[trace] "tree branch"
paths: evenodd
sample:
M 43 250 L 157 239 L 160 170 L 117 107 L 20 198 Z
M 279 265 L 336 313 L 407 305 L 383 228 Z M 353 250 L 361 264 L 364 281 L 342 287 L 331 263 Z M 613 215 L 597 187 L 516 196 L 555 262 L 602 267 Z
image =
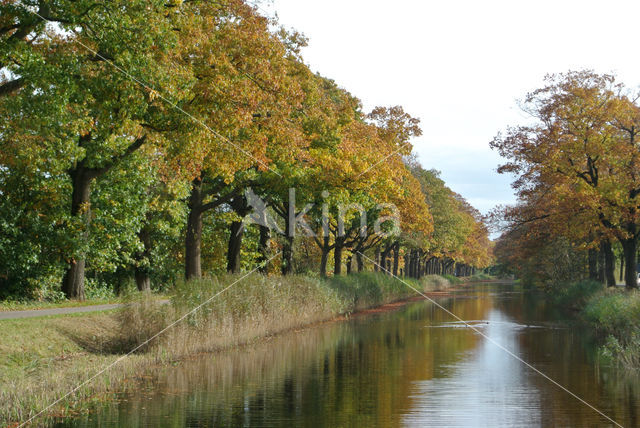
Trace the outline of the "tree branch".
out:
M 0 86 L 0 97 L 9 95 L 15 92 L 21 88 L 26 84 L 25 80 L 22 78 L 18 78 L 4 83 Z

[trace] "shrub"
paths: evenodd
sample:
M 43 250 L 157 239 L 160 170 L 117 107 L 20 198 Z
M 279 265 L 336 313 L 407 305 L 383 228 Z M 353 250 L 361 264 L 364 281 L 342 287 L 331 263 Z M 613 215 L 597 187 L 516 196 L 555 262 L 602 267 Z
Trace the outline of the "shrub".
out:
M 629 292 L 616 290 L 608 290 L 592 297 L 588 302 L 582 312 L 583 317 L 595 327 L 597 331 L 607 335 L 607 340 L 602 349 L 603 356 L 630 367 L 640 367 L 640 291 Z
M 600 351 L 603 357 L 610 361 L 616 362 L 628 367 L 640 367 L 640 334 L 636 332 L 627 340 L 627 344 L 623 345 L 615 336 L 608 336 L 607 341 Z
M 593 324 L 598 330 L 614 336 L 624 341 L 628 338 L 631 338 L 634 333 L 640 331 L 640 292 L 630 292 L 614 290 L 605 292 L 597 295 L 589 300 L 583 311 L 584 318 Z
M 455 285 L 461 283 L 462 281 L 461 279 L 453 275 L 447 274 L 446 274 L 442 276 L 452 284 Z
M 572 307 L 577 308 L 582 308 L 592 296 L 603 290 L 603 285 L 599 282 L 591 280 L 585 280 L 568 284 L 564 284 L 556 287 L 551 290 L 551 296 L 554 303 L 560 306 Z
M 423 291 L 433 291 L 441 289 L 446 288 L 452 285 L 452 282 L 448 279 L 444 277 L 437 275 L 427 275 L 421 279 L 421 283 Z
M 471 281 L 472 280 L 480 281 L 491 280 L 495 278 L 491 275 L 482 272 L 476 274 L 471 277 Z

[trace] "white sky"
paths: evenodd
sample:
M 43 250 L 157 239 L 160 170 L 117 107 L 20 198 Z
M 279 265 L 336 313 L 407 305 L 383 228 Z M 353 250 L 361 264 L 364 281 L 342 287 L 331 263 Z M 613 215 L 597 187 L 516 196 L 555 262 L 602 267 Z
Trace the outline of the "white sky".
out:
M 272 0 L 270 4 L 261 4 L 264 11 L 276 11 L 282 24 L 305 34 L 311 40 L 304 52 L 305 61 L 316 71 L 332 79 L 362 100 L 366 111 L 377 105 L 402 105 L 406 111 L 422 120 L 423 136 L 414 141 L 414 149 L 425 167 L 438 169 L 449 186 L 467 198 L 471 204 L 485 213 L 497 204 L 514 202 L 509 179 L 494 172 L 501 160 L 487 145 L 502 128 L 527 121 L 516 104 L 527 92 L 541 86 L 544 74 L 587 68 L 602 72 L 614 72 L 629 86 L 635 87 L 640 81 L 639 31 L 640 1 L 571 1 L 565 0 L 511 1 L 347 0 Z

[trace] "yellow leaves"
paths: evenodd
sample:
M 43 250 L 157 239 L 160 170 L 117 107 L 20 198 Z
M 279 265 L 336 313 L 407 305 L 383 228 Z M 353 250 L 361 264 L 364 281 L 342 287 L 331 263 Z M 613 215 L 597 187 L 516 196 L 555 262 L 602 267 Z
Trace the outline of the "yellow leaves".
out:
M 149 95 L 149 99 L 150 101 L 154 101 L 155 99 L 159 97 L 160 94 L 155 90 L 153 89 L 148 89 Z
M 516 184 L 519 194 L 519 205 L 504 211 L 504 219 L 511 225 L 507 235 L 510 247 L 526 258 L 533 247 L 539 249 L 551 238 L 559 236 L 568 241 L 564 244 L 578 248 L 589 248 L 604 239 L 621 238 L 628 235 L 628 228 L 640 221 L 639 204 L 634 195 L 635 189 L 640 189 L 640 177 L 638 170 L 640 151 L 636 143 L 636 134 L 640 124 L 640 108 L 628 99 L 623 85 L 616 83 L 614 76 L 596 74 L 587 70 L 551 76 L 547 78 L 547 86 L 534 92 L 527 97 L 525 109 L 540 121 L 535 127 L 510 129 L 506 136 L 498 136 L 491 145 L 512 162 L 504 169 L 520 174 Z

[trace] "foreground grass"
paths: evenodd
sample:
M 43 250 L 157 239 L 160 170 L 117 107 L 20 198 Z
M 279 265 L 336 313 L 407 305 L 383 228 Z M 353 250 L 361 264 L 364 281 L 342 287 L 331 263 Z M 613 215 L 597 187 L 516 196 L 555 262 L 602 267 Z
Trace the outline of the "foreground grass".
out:
M 96 373 L 96 368 L 105 366 L 116 360 L 117 355 L 111 354 L 90 352 L 75 339 L 79 337 L 92 337 L 98 342 L 108 335 L 108 331 L 117 327 L 117 323 L 112 316 L 105 313 L 74 315 L 33 319 L 0 321 L 2 331 L 0 345 L 0 426 L 10 425 L 11 422 L 24 421 Z M 63 406 L 55 406 L 55 413 L 64 415 L 71 408 L 78 405 L 80 400 L 90 397 L 96 392 L 103 390 L 124 373 L 132 373 L 132 369 L 141 361 L 141 356 L 134 356 L 113 372 L 107 373 L 63 402 Z
M 168 363 L 197 353 L 218 351 L 253 342 L 259 339 L 343 315 L 413 296 L 414 292 L 399 281 L 381 274 L 367 273 L 323 280 L 305 277 L 268 277 L 253 275 L 234 284 L 240 277 L 234 276 L 196 281 L 178 285 L 172 294 L 170 304 L 161 304 L 155 296 L 139 296 L 132 298 L 126 308 L 114 313 L 81 314 L 33 319 L 0 321 L 2 336 L 0 346 L 0 426 L 26 420 L 136 347 L 141 348 L 53 407 L 47 414 L 61 416 L 80 409 L 93 399 L 101 400 L 107 392 L 122 388 L 123 379 L 139 376 L 152 365 Z M 431 276 L 419 281 L 409 280 L 414 287 L 426 291 L 448 288 L 451 283 L 442 277 Z M 218 297 L 155 339 L 148 341 L 169 326 L 177 319 L 222 291 Z

